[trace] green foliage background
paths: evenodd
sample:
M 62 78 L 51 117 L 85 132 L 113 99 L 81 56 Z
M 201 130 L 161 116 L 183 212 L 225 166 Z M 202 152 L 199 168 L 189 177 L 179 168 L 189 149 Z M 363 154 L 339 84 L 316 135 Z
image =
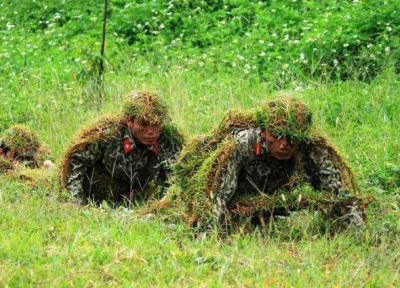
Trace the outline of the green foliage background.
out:
M 123 96 L 133 89 L 152 88 L 165 97 L 175 121 L 190 137 L 210 130 L 229 108 L 251 109 L 258 106 L 267 97 L 279 91 L 297 94 L 313 108 L 316 123 L 329 134 L 356 173 L 362 192 L 375 195 L 377 201 L 370 207 L 367 226 L 364 230 L 332 235 L 327 227 L 320 229 L 312 215 L 295 215 L 286 220 L 272 222 L 268 229 L 248 235 L 233 235 L 222 239 L 213 234 L 203 241 L 195 240 L 195 235 L 181 223 L 169 224 L 159 216 L 150 220 L 139 217 L 135 207 L 120 209 L 80 207 L 70 203 L 67 195 L 55 193 L 56 189 L 39 183 L 28 185 L 7 177 L 0 177 L 0 283 L 6 287 L 35 286 L 141 286 L 186 286 L 239 287 L 270 286 L 394 287 L 399 285 L 400 179 L 399 148 L 400 81 L 399 77 L 400 1 L 359 1 L 245 1 L 241 0 L 173 1 L 133 1 L 111 0 L 107 26 L 106 67 L 103 99 L 99 100 L 97 82 L 103 7 L 102 1 L 42 0 L 13 1 L 0 2 L 0 134 L 12 124 L 24 123 L 41 133 L 41 138 L 50 145 L 57 161 L 65 145 L 82 125 L 103 113 L 118 111 Z

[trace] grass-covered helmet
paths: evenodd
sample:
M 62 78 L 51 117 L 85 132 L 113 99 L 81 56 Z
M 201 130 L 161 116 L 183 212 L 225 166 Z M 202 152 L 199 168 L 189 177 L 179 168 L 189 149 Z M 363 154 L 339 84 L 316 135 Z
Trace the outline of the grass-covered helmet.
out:
M 303 141 L 311 138 L 311 134 L 312 114 L 308 107 L 304 102 L 288 97 L 284 97 L 276 100 L 268 101 L 264 104 L 262 108 L 257 114 L 257 121 L 259 126 L 277 137 L 287 137 L 297 141 Z
M 164 102 L 158 95 L 151 91 L 133 91 L 128 94 L 125 100 L 122 111 L 123 115 L 132 119 L 137 119 L 140 121 L 144 121 L 148 122 L 153 125 L 163 125 L 167 123 L 170 119 L 168 113 L 167 108 Z
M 40 140 L 37 134 L 24 125 L 13 125 L 5 131 L 3 139 L 4 143 L 9 150 L 13 152 L 15 158 L 21 157 L 25 157 L 29 158 L 34 157 L 38 150 L 40 146 Z

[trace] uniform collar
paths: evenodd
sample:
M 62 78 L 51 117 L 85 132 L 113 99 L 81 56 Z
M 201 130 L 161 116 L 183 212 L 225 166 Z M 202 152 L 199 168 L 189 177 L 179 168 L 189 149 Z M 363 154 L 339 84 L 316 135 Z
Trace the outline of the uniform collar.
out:
M 259 128 L 257 128 L 257 138 L 254 151 L 255 155 L 258 156 L 265 154 L 268 154 L 268 148 L 265 139 L 261 137 L 261 129 Z

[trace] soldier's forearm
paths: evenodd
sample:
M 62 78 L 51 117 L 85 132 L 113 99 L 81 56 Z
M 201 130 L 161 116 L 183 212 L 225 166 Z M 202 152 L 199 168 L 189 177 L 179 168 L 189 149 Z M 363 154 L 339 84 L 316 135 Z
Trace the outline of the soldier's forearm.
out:
M 76 161 L 73 161 L 73 163 L 71 163 L 70 170 L 70 174 L 67 179 L 66 187 L 69 193 L 75 198 L 79 198 L 83 199 L 84 197 L 83 189 L 84 175 L 86 172 L 86 167 L 80 163 L 77 165 Z
M 215 219 L 216 223 L 219 225 L 223 224 L 224 220 L 225 222 L 225 217 L 227 206 L 226 202 L 220 197 L 216 196 L 214 200 L 213 208 L 213 212 Z
M 76 180 L 68 183 L 66 189 L 67 187 L 68 192 L 75 198 L 79 198 L 83 199 L 83 185 L 82 181 Z

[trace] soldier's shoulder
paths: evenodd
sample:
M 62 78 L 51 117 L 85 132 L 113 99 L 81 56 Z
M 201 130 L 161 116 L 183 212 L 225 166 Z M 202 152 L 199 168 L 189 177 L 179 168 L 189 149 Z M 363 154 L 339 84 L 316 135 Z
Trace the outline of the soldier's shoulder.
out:
M 98 118 L 81 129 L 75 138 L 82 139 L 86 139 L 91 138 L 89 139 L 97 140 L 106 139 L 114 136 L 120 133 L 123 128 L 125 124 L 124 120 L 121 116 L 117 115 L 105 115 L 99 118 Z
M 332 152 L 337 150 L 336 149 L 333 143 L 332 143 L 327 135 L 322 135 L 321 133 L 315 132 L 314 133 L 310 138 L 303 141 L 300 143 L 301 150 L 305 151 L 309 153 L 320 153 L 324 151 Z
M 76 134 L 68 145 L 65 149 L 61 158 L 60 172 L 61 178 L 62 187 L 65 187 L 66 179 L 68 173 L 69 165 L 71 158 L 78 153 L 80 153 L 89 147 L 90 145 L 103 143 L 111 141 L 119 136 L 125 126 L 124 122 L 122 117 L 117 115 L 105 115 L 100 117 L 88 124 L 84 127 Z
M 79 131 L 73 138 L 66 150 L 66 154 L 71 154 L 76 152 L 82 150 L 89 145 L 95 143 L 102 143 L 110 141 L 115 138 L 118 138 L 122 131 L 124 126 L 124 122 L 120 116 L 105 115 L 88 124 Z
M 259 128 L 241 127 L 235 127 L 231 129 L 231 133 L 234 137 L 235 138 L 257 138 L 259 135 L 261 131 Z
M 232 132 L 232 130 L 243 129 L 249 129 L 257 127 L 257 116 L 256 111 L 251 110 L 249 111 L 233 110 L 229 110 L 225 115 L 222 120 L 219 126 L 215 129 L 214 133 L 223 134 L 228 134 Z
M 182 131 L 173 123 L 169 123 L 164 126 L 162 133 L 160 137 L 160 141 L 166 143 L 167 145 L 169 144 L 176 145 L 180 147 L 181 147 L 185 144 L 186 140 L 186 138 Z

